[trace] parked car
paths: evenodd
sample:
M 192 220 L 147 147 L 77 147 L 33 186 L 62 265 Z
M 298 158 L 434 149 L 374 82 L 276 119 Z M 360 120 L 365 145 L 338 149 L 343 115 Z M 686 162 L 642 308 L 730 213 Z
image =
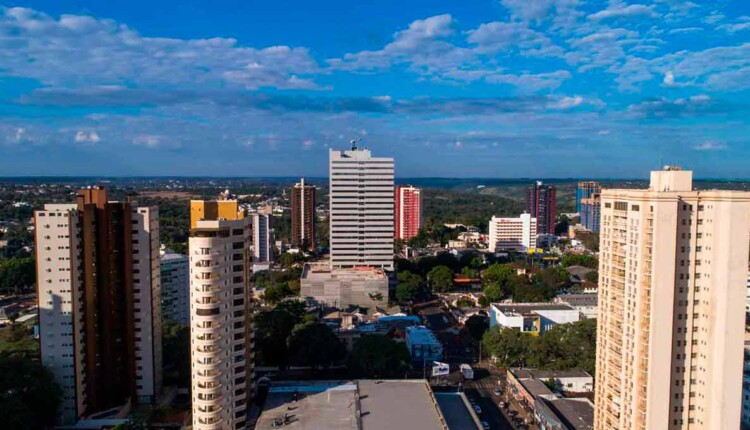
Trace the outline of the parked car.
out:
M 474 403 L 473 408 L 477 414 L 481 414 L 482 412 L 482 410 L 480 406 L 475 404 Z
M 491 427 L 487 421 L 481 421 L 481 424 L 484 430 L 490 430 Z

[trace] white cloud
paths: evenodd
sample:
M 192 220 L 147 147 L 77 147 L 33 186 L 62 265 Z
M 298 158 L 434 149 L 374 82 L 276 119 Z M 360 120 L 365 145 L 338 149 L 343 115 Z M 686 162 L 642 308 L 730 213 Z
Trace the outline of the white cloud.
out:
M 694 146 L 693 149 L 697 151 L 715 151 L 724 150 L 728 148 L 726 144 L 722 142 L 714 140 L 709 140 Z
M 311 149 L 314 145 L 314 141 L 310 139 L 307 139 L 303 141 L 303 149 L 307 150 Z
M 151 149 L 159 148 L 162 144 L 162 137 L 155 135 L 141 135 L 136 137 L 132 141 L 132 143 L 137 146 L 142 146 Z
M 126 25 L 110 19 L 101 19 L 79 15 L 63 15 L 58 18 L 28 8 L 0 8 L 0 70 L 7 74 L 37 79 L 45 84 L 58 86 L 112 84 L 148 85 L 157 84 L 191 84 L 209 82 L 225 82 L 251 89 L 269 87 L 285 89 L 315 88 L 311 76 L 320 70 L 306 48 L 293 48 L 286 46 L 276 46 L 260 49 L 240 46 L 235 39 L 225 38 L 197 39 L 192 40 L 143 36 Z
M 600 136 L 607 136 L 611 134 L 611 131 L 609 130 L 600 130 L 597 134 Z
M 674 86 L 675 84 L 675 78 L 673 72 L 669 71 L 667 71 L 664 76 L 663 83 L 666 86 Z
M 579 106 L 584 102 L 584 98 L 580 96 L 573 96 L 571 97 L 564 97 L 556 102 L 551 104 L 549 107 L 553 109 L 568 109 Z
M 455 149 L 459 150 L 462 149 L 464 145 L 463 144 L 461 141 L 456 140 L 453 145 Z
M 733 33 L 746 30 L 750 30 L 750 17 L 746 16 L 742 16 L 737 19 L 735 23 L 729 24 L 724 24 L 717 27 L 717 29 L 724 30 L 729 33 Z
M 608 8 L 598 12 L 588 15 L 588 19 L 594 21 L 598 21 L 617 18 L 640 18 L 645 17 L 654 18 L 659 16 L 655 11 L 653 5 L 649 6 L 640 4 L 636 4 L 626 5 L 623 3 L 615 1 Z
M 80 131 L 80 130 L 75 133 L 74 140 L 77 143 L 96 143 L 100 141 L 100 137 L 96 131 Z

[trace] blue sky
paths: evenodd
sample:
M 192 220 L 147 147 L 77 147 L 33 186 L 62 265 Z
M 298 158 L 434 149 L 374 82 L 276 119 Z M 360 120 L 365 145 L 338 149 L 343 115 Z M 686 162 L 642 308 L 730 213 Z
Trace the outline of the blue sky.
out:
M 750 5 L 747 1 L 615 0 L 504 0 L 316 1 L 67 1 L 63 0 L 0 2 L 0 175 L 154 175 L 325 176 L 328 148 L 344 148 L 348 140 L 358 137 L 377 154 L 395 156 L 398 176 L 494 177 L 645 177 L 650 169 L 667 162 L 693 169 L 698 177 L 750 177 Z

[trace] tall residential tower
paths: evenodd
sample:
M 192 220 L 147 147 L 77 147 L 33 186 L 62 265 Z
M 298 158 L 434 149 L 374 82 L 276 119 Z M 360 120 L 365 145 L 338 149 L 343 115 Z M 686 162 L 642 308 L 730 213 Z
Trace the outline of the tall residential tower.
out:
M 666 168 L 651 173 L 650 189 L 646 190 L 603 190 L 601 196 L 601 215 L 599 285 L 599 311 L 597 335 L 595 430 L 661 429 L 737 429 L 740 425 L 745 319 L 744 299 L 746 290 L 750 215 L 750 193 L 730 191 L 693 191 L 692 172 Z
M 76 204 L 50 204 L 35 212 L 35 231 L 41 360 L 51 370 L 63 393 L 60 424 L 73 424 L 83 416 L 124 405 L 129 402 L 154 402 L 161 391 L 162 373 L 158 210 L 153 207 L 137 207 L 131 202 L 108 202 L 106 189 L 88 188 L 78 192 Z
M 418 235 L 420 229 L 422 225 L 422 206 L 421 189 L 413 186 L 397 186 L 395 194 L 395 238 L 398 239 L 408 240 Z
M 529 186 L 527 190 L 527 210 L 531 217 L 537 219 L 537 234 L 554 234 L 556 214 L 556 187 L 553 185 L 544 185 L 541 181 L 537 181 L 534 185 Z
M 595 194 L 599 194 L 601 191 L 601 187 L 599 183 L 594 181 L 581 181 L 577 183 L 576 194 L 576 212 L 580 214 L 582 209 L 582 203 L 583 199 L 591 198 Z
M 353 146 L 348 151 L 331 150 L 329 170 L 330 189 L 330 262 L 332 268 L 348 268 L 360 266 L 368 266 L 392 270 L 394 266 L 394 158 L 374 158 L 369 149 Z
M 316 189 L 313 185 L 306 185 L 303 177 L 299 183 L 295 184 L 291 193 L 291 214 L 292 218 L 291 239 L 292 246 L 307 250 L 315 249 L 316 243 L 315 231 L 316 199 Z
M 190 300 L 192 407 L 193 428 L 197 430 L 236 429 L 246 429 L 246 418 L 253 389 L 252 294 L 249 285 L 251 255 L 249 251 L 251 232 L 250 218 L 240 209 L 236 200 L 191 201 L 191 226 L 189 242 L 190 272 Z

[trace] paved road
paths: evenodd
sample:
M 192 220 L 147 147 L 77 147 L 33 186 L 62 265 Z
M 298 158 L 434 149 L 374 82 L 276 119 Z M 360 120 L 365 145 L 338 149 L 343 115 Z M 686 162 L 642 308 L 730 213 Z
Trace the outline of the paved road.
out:
M 480 415 L 480 419 L 487 422 L 492 430 L 513 430 L 514 428 L 506 416 L 499 410 L 498 403 L 500 398 L 494 394 L 494 390 L 498 387 L 497 382 L 497 376 L 493 375 L 485 369 L 477 368 L 475 371 L 475 380 L 464 382 L 464 390 L 467 397 L 477 402 L 483 411 Z

